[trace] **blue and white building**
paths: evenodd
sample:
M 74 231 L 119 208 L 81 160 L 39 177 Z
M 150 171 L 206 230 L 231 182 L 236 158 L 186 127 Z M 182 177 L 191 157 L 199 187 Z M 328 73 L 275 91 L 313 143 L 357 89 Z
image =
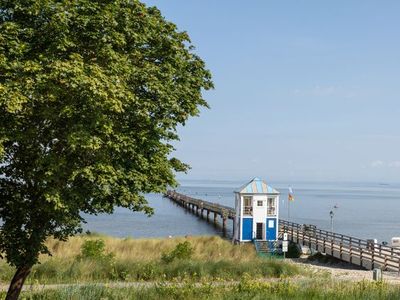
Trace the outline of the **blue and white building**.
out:
M 255 178 L 234 192 L 235 193 L 235 206 L 236 214 L 234 228 L 234 240 L 240 242 L 249 242 L 254 240 L 271 241 L 277 240 L 278 236 L 279 208 L 279 192 L 268 185 L 265 181 L 258 178 Z

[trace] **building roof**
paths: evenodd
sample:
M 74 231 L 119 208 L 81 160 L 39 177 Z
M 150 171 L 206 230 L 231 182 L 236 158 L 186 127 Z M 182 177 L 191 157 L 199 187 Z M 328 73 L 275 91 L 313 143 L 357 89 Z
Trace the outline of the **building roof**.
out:
M 279 191 L 278 191 L 270 186 L 263 180 L 256 177 L 249 182 L 244 185 L 234 192 L 238 193 L 265 194 L 279 194 Z

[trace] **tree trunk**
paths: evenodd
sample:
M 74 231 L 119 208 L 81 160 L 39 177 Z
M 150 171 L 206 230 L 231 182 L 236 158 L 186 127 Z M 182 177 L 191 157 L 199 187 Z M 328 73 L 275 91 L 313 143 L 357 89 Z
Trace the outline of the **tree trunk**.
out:
M 23 266 L 18 268 L 11 282 L 8 290 L 7 295 L 5 300 L 17 300 L 19 296 L 26 278 L 27 278 L 31 271 L 31 267 L 29 266 Z

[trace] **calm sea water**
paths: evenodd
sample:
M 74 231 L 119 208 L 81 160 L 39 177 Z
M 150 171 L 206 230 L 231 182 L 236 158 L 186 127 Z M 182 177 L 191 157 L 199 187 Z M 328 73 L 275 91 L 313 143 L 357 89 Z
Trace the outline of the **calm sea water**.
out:
M 334 210 L 334 231 L 360 238 L 376 238 L 380 241 L 390 241 L 391 237 L 400 236 L 400 184 L 343 183 L 291 183 L 295 196 L 295 201 L 290 203 L 290 220 L 299 223 L 315 224 L 320 228 L 330 230 L 330 220 L 329 211 Z M 155 209 L 155 214 L 151 217 L 125 209 L 117 208 L 113 215 L 86 216 L 87 224 L 83 227 L 87 230 L 98 232 L 120 237 L 159 237 L 193 235 L 222 235 L 221 228 L 196 217 L 179 206 L 157 194 L 151 194 L 147 196 L 150 205 Z M 177 190 L 182 193 L 206 200 L 220 203 L 229 206 L 234 206 L 234 190 L 241 186 L 244 182 L 226 181 L 182 181 L 180 186 Z M 288 220 L 287 196 L 288 183 L 277 182 L 271 183 L 272 186 L 281 192 L 280 209 L 280 217 Z M 228 221 L 228 237 L 231 232 L 232 221 Z

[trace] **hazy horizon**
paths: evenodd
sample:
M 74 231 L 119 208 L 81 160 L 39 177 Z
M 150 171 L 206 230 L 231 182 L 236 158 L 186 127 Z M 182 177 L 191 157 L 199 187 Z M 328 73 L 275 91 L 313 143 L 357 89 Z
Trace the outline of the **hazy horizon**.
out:
M 328 3 L 317 1 L 289 1 L 285 2 L 255 1 L 245 4 L 241 1 L 218 1 L 146 0 L 147 5 L 156 5 L 167 19 L 177 24 L 178 28 L 188 32 L 196 49 L 196 53 L 202 57 L 213 74 L 216 89 L 204 94 L 212 109 L 202 111 L 200 117 L 190 120 L 187 125 L 179 130 L 181 141 L 176 144 L 176 156 L 193 167 L 187 176 L 179 174 L 177 178 L 246 180 L 256 176 L 271 180 L 396 182 L 400 174 L 400 149 L 398 89 L 400 74 L 400 42 L 398 38 L 400 1 L 337 1 Z

